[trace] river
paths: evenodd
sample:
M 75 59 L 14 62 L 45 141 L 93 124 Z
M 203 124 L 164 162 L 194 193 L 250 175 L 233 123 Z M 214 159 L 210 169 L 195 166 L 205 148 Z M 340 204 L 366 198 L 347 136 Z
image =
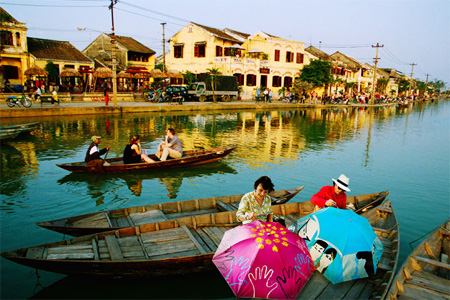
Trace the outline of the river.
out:
M 417 103 L 406 108 L 398 107 L 274 110 L 211 112 L 207 114 L 185 113 L 166 113 L 34 118 L 1 120 L 1 124 L 41 121 L 41 129 L 1 145 L 1 205 L 0 210 L 1 232 L 1 252 L 61 240 L 66 236 L 37 227 L 36 222 L 110 209 L 147 204 L 244 193 L 252 190 L 254 180 L 263 175 L 271 176 L 277 190 L 305 185 L 305 189 L 291 201 L 306 201 L 323 186 L 329 184 L 342 173 L 350 178 L 351 195 L 388 190 L 400 225 L 401 243 L 400 263 L 405 259 L 418 239 L 444 222 L 450 216 L 450 125 L 450 101 L 441 101 Z M 99 298 L 117 299 L 126 298 L 235 298 L 220 274 L 197 275 L 175 278 L 131 280 L 96 280 L 77 278 L 31 269 L 1 258 L 1 299 L 52 298 L 64 299 Z M 120 156 L 131 134 L 140 134 L 142 146 L 150 152 L 154 151 L 169 127 L 174 127 L 185 149 L 238 145 L 237 149 L 220 162 L 191 168 L 133 174 L 103 175 L 71 174 L 55 165 L 59 163 L 82 161 L 92 135 L 102 135 L 101 146 L 113 146 L 107 157 Z

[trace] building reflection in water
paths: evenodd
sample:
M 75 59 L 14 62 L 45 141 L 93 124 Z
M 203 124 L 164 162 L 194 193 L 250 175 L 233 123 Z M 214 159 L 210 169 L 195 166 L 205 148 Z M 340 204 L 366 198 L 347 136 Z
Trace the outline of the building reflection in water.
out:
M 48 118 L 41 122 L 41 129 L 28 136 L 1 146 L 1 177 L 2 187 L 1 194 L 12 195 L 19 193 L 26 188 L 27 176 L 38 173 L 55 172 L 55 164 L 79 161 L 83 160 L 92 135 L 102 135 L 101 147 L 112 145 L 108 158 L 122 156 L 123 150 L 132 135 L 137 134 L 141 136 L 142 146 L 152 153 L 163 139 L 167 128 L 174 127 L 183 144 L 184 149 L 202 149 L 234 145 L 239 146 L 232 154 L 233 159 L 250 168 L 264 167 L 268 163 L 283 163 L 298 159 L 302 152 L 336 148 L 340 144 L 353 139 L 359 135 L 368 133 L 365 161 L 365 166 L 370 163 L 369 156 L 371 127 L 373 122 L 381 122 L 398 114 L 410 114 L 415 107 L 399 110 L 395 106 L 370 109 L 350 107 L 331 109 L 302 109 L 294 110 L 218 112 L 212 112 L 208 114 L 186 113 L 156 114 L 130 114 L 119 116 L 73 116 Z M 85 182 L 92 197 L 99 199 L 104 188 L 114 189 L 115 181 L 99 180 L 91 176 L 81 176 L 81 180 Z M 166 187 L 170 197 L 175 197 L 183 181 L 182 173 L 176 171 L 164 176 L 157 177 Z M 139 197 L 142 193 L 144 177 L 124 179 L 133 195 Z M 31 121 L 23 119 L 23 123 Z

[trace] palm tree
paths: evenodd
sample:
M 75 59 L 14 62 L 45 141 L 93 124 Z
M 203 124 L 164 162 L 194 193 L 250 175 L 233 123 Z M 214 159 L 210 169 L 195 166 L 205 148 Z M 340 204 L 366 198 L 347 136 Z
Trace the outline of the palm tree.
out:
M 216 97 L 215 93 L 216 87 L 218 83 L 218 76 L 219 76 L 223 73 L 221 73 L 218 68 L 211 68 L 206 70 L 208 71 L 207 73 L 209 76 L 209 78 L 208 78 L 211 84 L 211 88 L 213 97 L 213 102 L 216 102 Z

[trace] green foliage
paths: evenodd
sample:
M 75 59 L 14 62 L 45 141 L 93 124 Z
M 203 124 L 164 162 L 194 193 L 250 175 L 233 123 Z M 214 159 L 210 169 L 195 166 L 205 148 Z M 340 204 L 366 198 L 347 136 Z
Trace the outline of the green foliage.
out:
M 182 74 L 184 78 L 184 82 L 189 85 L 194 82 L 195 82 L 196 79 L 195 74 L 194 74 L 191 72 L 187 70 L 185 72 L 181 72 L 181 74 Z
M 332 78 L 331 73 L 332 66 L 330 62 L 322 60 L 314 60 L 308 65 L 304 66 L 301 71 L 300 80 L 307 82 L 312 83 L 314 87 L 322 87 L 327 85 L 331 82 Z
M 284 97 L 285 97 L 285 94 L 287 90 L 287 88 L 283 86 L 283 87 L 280 88 L 278 92 L 278 95 Z
M 45 69 L 48 73 L 48 80 L 50 83 L 53 82 L 57 84 L 59 83 L 59 79 L 58 74 L 59 76 L 59 70 L 57 66 L 51 61 L 47 61 L 47 63 L 45 67 Z
M 312 83 L 300 80 L 299 78 L 295 78 L 292 88 L 293 92 L 298 95 L 305 93 L 309 93 L 314 87 Z
M 155 69 L 159 69 L 159 70 L 163 71 L 163 65 L 164 67 L 163 63 L 159 63 L 155 65 Z
M 401 79 L 399 83 L 399 92 L 404 92 L 408 90 L 410 85 L 410 84 L 409 80 L 403 79 Z
M 216 102 L 216 99 L 217 97 L 215 93 L 218 82 L 218 76 L 222 74 L 219 70 L 218 68 L 209 68 L 208 70 L 207 68 L 208 80 L 211 84 L 211 88 L 213 97 L 213 101 Z

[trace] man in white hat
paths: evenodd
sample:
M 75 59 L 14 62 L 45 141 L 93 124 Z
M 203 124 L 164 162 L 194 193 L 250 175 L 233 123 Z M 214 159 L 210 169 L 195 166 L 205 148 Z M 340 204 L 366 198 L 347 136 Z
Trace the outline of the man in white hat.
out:
M 109 146 L 100 150 L 99 150 L 98 146 L 100 142 L 100 136 L 92 136 L 91 139 L 92 142 L 89 147 L 86 153 L 85 162 L 91 164 L 95 164 L 95 162 L 102 162 L 102 160 L 100 156 L 106 153 L 111 147 L 112 146 Z
M 319 192 L 314 195 L 310 200 L 312 204 L 316 205 L 316 209 L 320 209 L 326 207 L 334 207 L 342 209 L 346 209 L 346 202 L 347 196 L 345 192 L 350 190 L 348 187 L 350 179 L 343 174 L 341 174 L 337 180 L 333 178 L 333 186 L 325 186 L 321 188 Z

